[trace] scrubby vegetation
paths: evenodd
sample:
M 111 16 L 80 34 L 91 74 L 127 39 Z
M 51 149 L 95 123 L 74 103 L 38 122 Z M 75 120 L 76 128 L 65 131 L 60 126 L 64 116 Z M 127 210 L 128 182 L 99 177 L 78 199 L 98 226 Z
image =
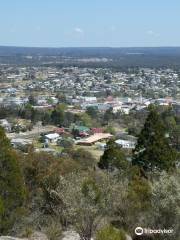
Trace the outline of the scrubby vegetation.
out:
M 113 139 L 109 141 L 103 155 L 97 163 L 92 154 L 82 149 L 76 150 L 68 147 L 64 149 L 64 154 L 56 157 L 46 153 L 35 153 L 31 147 L 26 155 L 12 150 L 4 131 L 0 128 L 0 233 L 21 236 L 25 236 L 36 230 L 44 231 L 53 240 L 59 239 L 63 230 L 71 228 L 80 234 L 81 240 L 90 240 L 92 237 L 97 240 L 124 240 L 127 234 L 135 238 L 134 230 L 138 225 L 144 228 L 173 229 L 173 234 L 167 235 L 156 235 L 155 239 L 162 240 L 167 239 L 178 240 L 180 224 L 180 176 L 179 167 L 178 136 L 175 130 L 178 120 L 170 110 L 161 112 L 157 109 L 151 108 L 145 121 L 137 134 L 138 142 L 131 161 L 127 161 L 125 152 L 117 146 Z M 95 113 L 89 108 L 89 113 L 92 117 Z M 59 119 L 56 112 L 55 119 Z

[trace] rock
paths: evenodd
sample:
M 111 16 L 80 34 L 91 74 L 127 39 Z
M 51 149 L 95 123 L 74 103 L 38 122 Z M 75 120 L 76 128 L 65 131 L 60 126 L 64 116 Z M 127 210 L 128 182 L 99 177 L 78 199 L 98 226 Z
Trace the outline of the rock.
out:
M 128 235 L 126 233 L 126 240 L 132 240 L 132 238 Z
M 80 240 L 79 234 L 75 233 L 77 232 L 70 230 L 69 231 L 65 231 L 63 234 L 63 236 L 62 240 Z M 132 238 L 128 235 L 126 233 L 126 240 L 132 240 Z
M 0 240 L 48 240 L 47 236 L 44 234 L 40 232 L 36 232 L 32 234 L 30 238 L 18 238 L 7 236 L 2 236 L 1 235 Z
M 26 238 L 18 238 L 7 236 L 2 236 L 1 235 L 0 240 L 29 240 Z
M 79 234 L 72 230 L 67 231 L 63 232 L 63 236 L 62 240 L 80 240 Z M 92 238 L 91 240 L 93 240 Z
M 78 234 L 74 231 L 66 231 L 63 233 L 63 237 L 62 240 L 80 240 L 80 238 Z
M 47 236 L 44 234 L 40 232 L 34 232 L 29 239 L 30 240 L 48 240 Z

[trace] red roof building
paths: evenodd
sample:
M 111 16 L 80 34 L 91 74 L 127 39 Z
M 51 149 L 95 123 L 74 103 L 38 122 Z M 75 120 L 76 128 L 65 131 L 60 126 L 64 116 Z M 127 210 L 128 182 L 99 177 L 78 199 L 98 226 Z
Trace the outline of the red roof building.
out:
M 64 134 L 65 133 L 65 129 L 63 128 L 56 128 L 55 131 L 55 133 L 62 134 Z
M 103 133 L 103 128 L 91 128 L 91 132 L 94 134 L 99 133 Z

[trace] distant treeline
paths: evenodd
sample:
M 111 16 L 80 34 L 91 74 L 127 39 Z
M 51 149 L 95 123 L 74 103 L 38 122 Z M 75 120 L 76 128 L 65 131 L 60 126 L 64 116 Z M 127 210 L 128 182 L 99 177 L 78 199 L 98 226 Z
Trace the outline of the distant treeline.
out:
M 0 64 L 35 65 L 43 65 L 47 66 L 56 65 L 60 67 L 76 66 L 81 67 L 109 67 L 113 68 L 126 67 L 150 67 L 154 68 L 165 67 L 180 67 L 180 47 L 169 47 L 147 48 L 37 48 L 15 47 L 0 47 Z M 107 61 L 90 61 L 92 62 L 85 61 L 81 62 L 76 59 L 87 59 L 89 58 L 107 58 Z

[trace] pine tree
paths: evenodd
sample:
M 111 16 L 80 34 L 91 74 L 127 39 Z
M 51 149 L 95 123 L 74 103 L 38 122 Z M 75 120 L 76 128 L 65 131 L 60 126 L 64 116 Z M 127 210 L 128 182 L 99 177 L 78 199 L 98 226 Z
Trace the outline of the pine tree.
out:
M 10 143 L 5 134 L 3 129 L 1 127 L 0 129 L 0 222 L 0 233 L 6 233 L 6 232 L 12 225 L 16 215 L 18 208 L 22 206 L 25 198 L 25 189 L 23 180 L 19 165 L 18 166 L 17 156 L 15 152 L 11 149 L 11 147 Z
M 132 163 L 133 165 L 137 165 L 147 171 L 155 169 L 160 170 L 169 170 L 169 169 L 174 167 L 177 155 L 176 151 L 170 146 L 168 137 L 167 136 L 167 131 L 164 126 L 164 125 L 160 116 L 154 107 L 150 107 L 150 111 L 148 116 L 144 125 L 144 127 L 139 135 L 138 141 L 136 147 L 134 151 Z
M 115 143 L 113 139 L 111 139 L 107 144 L 106 148 L 103 155 L 102 155 L 98 164 L 99 168 L 109 170 L 114 170 L 115 168 L 121 170 L 126 170 L 129 164 L 124 153 L 120 147 Z

